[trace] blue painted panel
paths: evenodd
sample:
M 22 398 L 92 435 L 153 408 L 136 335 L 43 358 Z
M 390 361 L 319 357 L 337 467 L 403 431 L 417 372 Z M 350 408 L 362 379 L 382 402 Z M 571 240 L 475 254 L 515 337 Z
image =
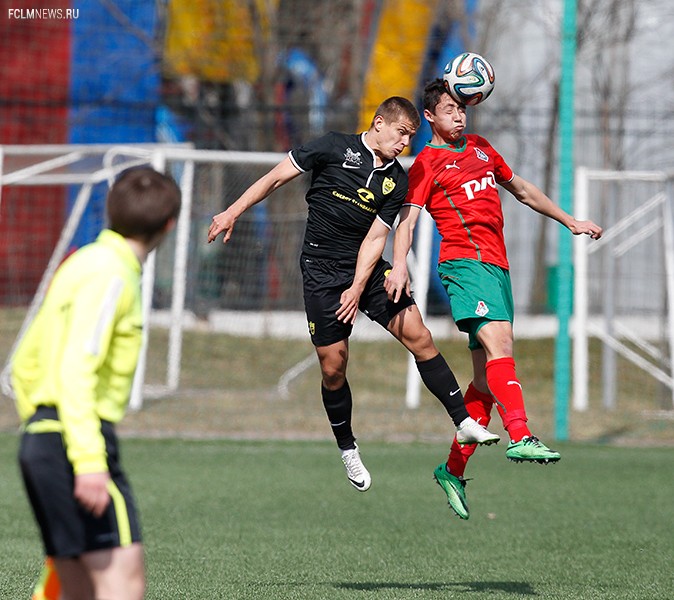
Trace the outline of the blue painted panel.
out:
M 475 51 L 464 47 L 461 34 L 461 23 L 457 21 L 451 21 L 443 32 L 438 25 L 432 34 L 440 37 L 444 35 L 444 43 L 437 49 L 432 47 L 426 59 L 426 63 L 421 73 L 424 78 L 419 87 L 421 93 L 427 81 L 442 76 L 446 64 L 463 50 Z M 431 138 L 431 130 L 429 124 L 423 116 L 423 106 L 419 105 L 419 109 L 421 113 L 421 126 L 412 141 L 412 154 L 417 155 Z M 430 303 L 448 306 L 449 302 L 444 289 L 439 278 L 431 274 L 429 285 Z M 476 12 L 478 0 L 465 0 L 465 9 L 469 22 L 469 34 L 474 38 L 474 16 Z M 435 228 L 431 253 L 431 266 L 433 274 L 438 261 L 441 237 Z
M 73 0 L 73 8 L 79 9 L 79 18 L 73 22 L 72 39 L 69 124 L 68 138 L 70 143 L 120 143 L 155 142 L 155 115 L 159 102 L 160 70 L 159 58 L 156 52 L 155 28 L 157 20 L 155 0 L 116 0 L 112 2 L 85 0 Z M 102 185 L 97 187 L 73 241 L 73 246 L 78 247 L 93 240 L 102 227 L 104 219 L 104 203 L 107 186 Z M 70 196 L 71 205 L 75 196 L 73 191 Z

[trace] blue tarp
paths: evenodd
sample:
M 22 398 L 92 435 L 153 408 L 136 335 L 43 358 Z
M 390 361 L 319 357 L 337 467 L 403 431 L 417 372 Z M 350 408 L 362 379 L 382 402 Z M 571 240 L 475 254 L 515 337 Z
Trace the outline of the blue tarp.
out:
M 157 18 L 155 0 L 117 0 L 113 2 L 73 0 L 73 8 L 79 9 L 79 18 L 72 21 L 72 38 L 69 125 L 69 143 L 148 143 L 156 141 L 155 112 L 159 104 L 160 86 L 160 67 L 155 32 Z M 107 186 L 99 185 L 95 191 L 73 241 L 73 247 L 79 247 L 93 240 L 100 229 L 104 219 L 104 202 Z M 76 192 L 71 192 L 70 203 L 74 202 Z
M 442 77 L 445 65 L 457 55 L 464 51 L 474 51 L 474 49 L 464 47 L 461 22 L 457 20 L 450 22 L 445 32 L 435 31 L 433 35 L 444 35 L 444 43 L 436 50 L 431 49 L 427 57 L 425 66 L 421 73 L 424 80 L 420 83 L 419 89 L 422 90 L 426 82 L 433 78 Z M 421 117 L 421 126 L 412 141 L 412 154 L 417 155 L 431 138 L 431 132 L 429 124 L 423 116 L 423 107 L 419 106 Z M 438 304 L 448 304 L 446 293 L 438 277 L 431 276 L 429 290 Z M 478 0 L 465 0 L 464 5 L 469 24 L 468 28 L 470 36 L 474 39 L 474 21 Z M 432 269 L 436 266 L 438 261 L 441 237 L 434 228 L 433 245 L 431 253 Z

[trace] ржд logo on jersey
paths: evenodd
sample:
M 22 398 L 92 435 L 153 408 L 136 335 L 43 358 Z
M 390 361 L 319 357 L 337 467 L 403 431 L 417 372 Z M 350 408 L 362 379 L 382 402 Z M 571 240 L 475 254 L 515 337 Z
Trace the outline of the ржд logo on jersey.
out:
M 343 168 L 359 168 L 362 163 L 362 157 L 360 152 L 354 152 L 351 148 L 347 148 L 344 155 L 344 161 L 342 165 Z
M 496 189 L 495 177 L 492 171 L 487 171 L 487 175 L 478 180 L 471 180 L 461 185 L 465 192 L 468 199 L 470 200 L 474 199 L 476 193 L 485 190 L 489 187 Z

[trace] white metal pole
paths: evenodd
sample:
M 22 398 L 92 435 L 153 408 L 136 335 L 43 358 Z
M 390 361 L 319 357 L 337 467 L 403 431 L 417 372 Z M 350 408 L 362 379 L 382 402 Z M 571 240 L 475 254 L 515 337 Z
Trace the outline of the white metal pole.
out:
M 674 202 L 674 182 L 670 177 L 667 182 L 665 191 L 666 195 L 663 207 L 664 219 L 665 267 L 667 292 L 668 314 L 668 326 L 670 369 L 670 378 L 674 382 L 674 212 L 671 207 Z M 673 407 L 674 405 L 674 383 L 671 387 Z
M 142 343 L 131 392 L 129 406 L 130 410 L 139 410 L 143 403 L 143 390 L 145 379 L 145 373 L 147 361 L 147 350 L 149 334 L 149 320 L 152 303 L 155 276 L 156 250 L 153 250 L 148 256 L 143 267 L 142 280 L 142 310 L 143 320 Z M 152 165 L 158 172 L 163 172 L 165 168 L 165 157 L 161 151 L 154 151 L 152 159 Z
M 183 313 L 184 311 L 191 218 L 191 213 L 195 165 L 193 161 L 186 161 L 180 182 L 182 201 L 181 209 L 176 229 L 176 242 L 174 264 L 171 319 L 168 350 L 167 383 L 168 389 L 172 391 L 177 389 L 179 384 L 182 347 Z
M 587 245 L 588 241 L 586 236 L 574 236 L 574 306 L 573 331 L 573 400 L 572 405 L 575 410 L 584 411 L 588 409 L 588 387 L 589 375 L 588 352 L 588 258 Z M 575 186 L 575 201 L 574 213 L 577 219 L 587 219 L 589 198 L 589 181 L 586 167 L 578 167 L 576 171 Z
M 417 238 L 416 269 L 413 274 L 414 292 L 414 298 L 423 319 L 426 319 L 427 299 L 429 284 L 431 255 L 433 231 L 433 220 L 425 209 L 420 213 L 417 229 Z M 417 409 L 420 403 L 420 393 L 421 379 L 413 356 L 409 353 L 408 364 L 406 398 L 406 406 L 411 409 Z

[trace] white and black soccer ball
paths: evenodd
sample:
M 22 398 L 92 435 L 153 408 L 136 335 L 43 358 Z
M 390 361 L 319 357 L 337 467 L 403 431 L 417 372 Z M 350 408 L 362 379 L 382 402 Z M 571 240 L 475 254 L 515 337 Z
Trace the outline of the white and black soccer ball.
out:
M 475 105 L 481 103 L 490 95 L 494 88 L 495 80 L 494 70 L 491 64 L 481 55 L 469 52 L 463 52 L 446 65 L 443 76 L 443 80 L 445 87 L 454 100 L 465 105 Z

